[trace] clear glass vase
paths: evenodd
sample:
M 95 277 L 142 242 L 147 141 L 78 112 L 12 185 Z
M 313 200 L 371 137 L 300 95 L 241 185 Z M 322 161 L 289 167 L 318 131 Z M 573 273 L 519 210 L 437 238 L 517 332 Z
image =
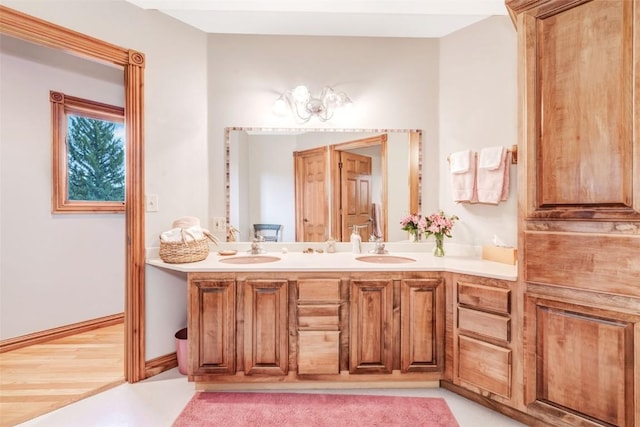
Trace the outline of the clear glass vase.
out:
M 443 246 L 444 236 L 437 236 L 436 234 L 435 239 L 436 243 L 434 248 L 433 255 L 436 257 L 443 257 L 445 254 L 444 248 Z
M 416 230 L 412 230 L 410 231 L 409 232 L 409 241 L 412 242 L 416 242 L 416 243 L 420 241 L 420 233 Z

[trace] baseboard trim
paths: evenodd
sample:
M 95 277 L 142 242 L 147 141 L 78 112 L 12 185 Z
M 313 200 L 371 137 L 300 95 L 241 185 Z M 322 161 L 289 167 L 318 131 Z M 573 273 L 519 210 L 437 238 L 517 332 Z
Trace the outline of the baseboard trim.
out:
M 0 353 L 2 353 L 36 344 L 53 340 L 85 332 L 103 327 L 110 326 L 124 322 L 124 313 L 120 313 L 111 315 L 59 327 L 21 336 L 0 341 Z
M 493 400 L 480 395 L 447 381 L 442 380 L 440 383 L 441 387 L 464 397 L 490 409 L 524 424 L 528 426 L 537 427 L 554 427 L 554 426 L 530 415 Z
M 169 370 L 178 366 L 177 355 L 176 353 L 172 353 L 162 356 L 146 361 L 145 366 L 145 379 L 159 374 L 165 371 Z

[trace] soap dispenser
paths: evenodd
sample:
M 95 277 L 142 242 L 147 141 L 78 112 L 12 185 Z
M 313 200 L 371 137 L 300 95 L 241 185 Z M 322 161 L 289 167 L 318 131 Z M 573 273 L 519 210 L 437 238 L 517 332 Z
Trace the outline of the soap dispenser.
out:
M 336 242 L 334 238 L 330 236 L 326 243 L 326 249 L 327 253 L 335 253 L 336 251 Z
M 357 226 L 355 225 L 354 224 L 350 240 L 352 244 L 352 249 L 353 253 L 361 253 L 361 238 L 357 230 Z

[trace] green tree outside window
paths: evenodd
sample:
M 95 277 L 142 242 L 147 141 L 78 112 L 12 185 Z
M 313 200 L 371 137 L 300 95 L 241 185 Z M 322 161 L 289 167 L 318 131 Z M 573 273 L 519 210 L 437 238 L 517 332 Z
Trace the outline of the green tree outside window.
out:
M 124 131 L 124 126 L 119 123 L 73 115 L 68 115 L 68 199 L 75 201 L 124 201 L 125 194 Z

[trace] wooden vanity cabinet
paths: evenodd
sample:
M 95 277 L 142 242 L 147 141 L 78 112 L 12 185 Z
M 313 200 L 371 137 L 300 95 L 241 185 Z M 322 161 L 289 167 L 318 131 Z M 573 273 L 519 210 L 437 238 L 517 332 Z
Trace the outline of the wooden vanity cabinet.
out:
M 362 383 L 368 381 L 405 381 L 428 385 L 441 379 L 444 368 L 444 332 L 445 282 L 440 273 L 434 272 L 319 272 L 289 273 L 285 272 L 217 273 L 189 273 L 189 312 L 190 380 L 202 383 L 222 384 L 243 383 L 248 384 L 289 383 L 304 381 L 328 381 Z

